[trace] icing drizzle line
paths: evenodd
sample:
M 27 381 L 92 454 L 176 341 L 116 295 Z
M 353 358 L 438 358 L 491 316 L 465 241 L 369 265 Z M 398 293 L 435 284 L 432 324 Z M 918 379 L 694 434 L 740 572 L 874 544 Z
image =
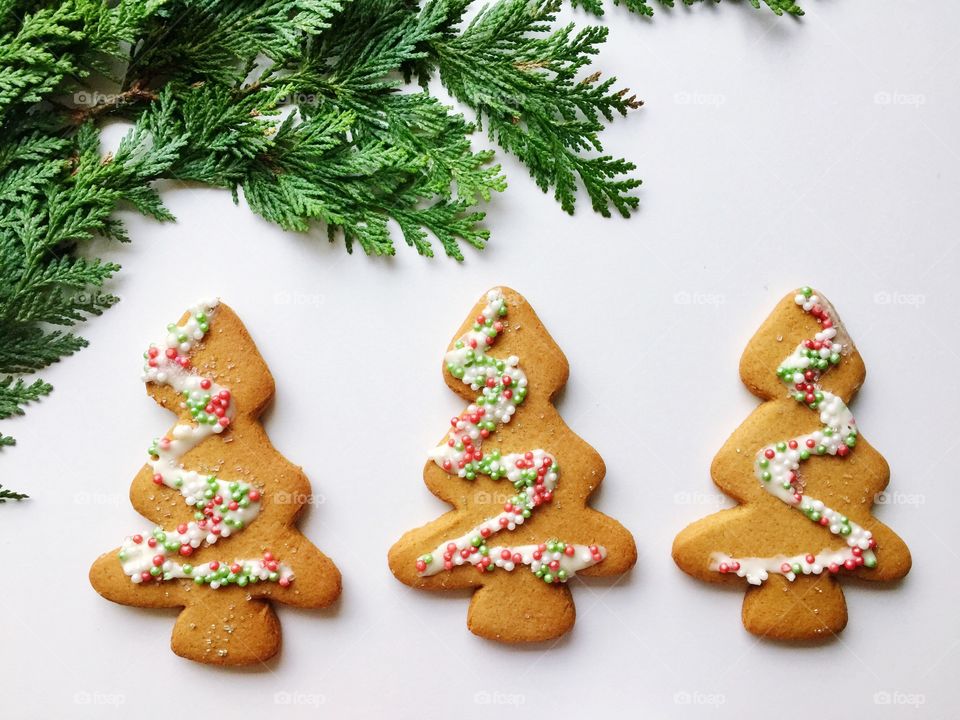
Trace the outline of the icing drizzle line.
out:
M 819 380 L 830 367 L 838 365 L 852 343 L 839 321 L 833 306 L 804 286 L 795 297 L 795 303 L 818 320 L 822 329 L 811 339 L 804 340 L 780 365 L 776 373 L 795 400 L 818 412 L 822 427 L 818 430 L 762 449 L 755 460 L 755 474 L 764 489 L 788 505 L 800 511 L 809 519 L 844 539 L 847 545 L 840 549 L 825 549 L 793 556 L 779 555 L 764 558 L 752 557 L 734 558 L 721 553 L 711 553 L 710 568 L 721 573 L 733 573 L 758 586 L 768 579 L 770 573 L 781 574 L 792 582 L 799 575 L 818 575 L 826 571 L 834 575 L 842 569 L 853 570 L 861 566 L 876 567 L 875 542 L 872 533 L 822 502 L 804 494 L 798 475 L 800 464 L 814 455 L 833 455 L 844 459 L 855 446 L 858 432 L 853 415 L 841 398 L 820 388 Z
M 210 562 L 194 566 L 185 561 L 201 546 L 208 546 L 241 530 L 254 521 L 260 510 L 261 491 L 246 482 L 225 480 L 216 476 L 185 469 L 181 462 L 182 457 L 212 435 L 222 433 L 230 424 L 236 410 L 229 389 L 193 372 L 188 354 L 206 333 L 217 305 L 217 300 L 204 300 L 189 310 L 189 318 L 184 325 L 168 324 L 165 339 L 151 345 L 144 354 L 143 381 L 171 387 L 182 396 L 181 407 L 189 409 L 193 423 L 178 423 L 169 434 L 155 441 L 148 450 L 154 483 L 178 490 L 186 503 L 195 510 L 194 519 L 173 529 L 154 528 L 152 532 L 134 534 L 123 541 L 119 554 L 123 570 L 135 584 L 185 578 L 214 589 L 234 584 L 242 587 L 259 581 L 276 582 L 285 588 L 293 579 L 292 569 L 278 562 L 271 552 L 266 551 L 261 558 Z M 173 561 L 179 557 L 185 562 Z
M 481 474 L 496 480 L 505 478 L 513 484 L 516 494 L 507 500 L 499 514 L 484 521 L 463 535 L 443 541 L 431 552 L 420 556 L 415 563 L 420 576 L 431 576 L 464 564 L 474 565 L 482 574 L 500 568 L 509 571 L 526 564 L 534 574 L 546 583 L 565 582 L 578 571 L 601 562 L 608 553 L 602 546 L 569 544 L 554 538 L 539 544 L 512 546 L 506 545 L 488 546 L 488 538 L 503 530 L 512 531 L 530 517 L 536 508 L 551 501 L 561 472 L 555 457 L 542 449 L 504 455 L 498 450 L 482 453 L 482 441 L 496 430 L 498 423 L 508 423 L 527 395 L 527 379 L 515 355 L 501 361 L 486 354 L 504 328 L 502 320 L 508 311 L 501 289 L 488 292 L 486 305 L 472 327 L 445 356 L 447 371 L 481 395 L 459 415 L 451 419 L 451 428 L 444 442 L 430 453 L 430 457 L 448 473 L 470 480 Z

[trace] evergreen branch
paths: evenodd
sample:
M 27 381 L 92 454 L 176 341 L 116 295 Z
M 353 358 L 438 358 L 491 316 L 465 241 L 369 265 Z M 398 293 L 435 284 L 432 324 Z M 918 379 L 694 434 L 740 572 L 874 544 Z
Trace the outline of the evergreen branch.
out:
M 39 327 L 22 328 L 20 336 L 13 333 L 6 333 L 7 342 L 0 349 L 0 373 L 28 373 L 57 361 L 62 357 L 72 354 L 88 344 L 85 340 L 73 334 L 57 331 L 44 333 Z
M 761 9 L 761 3 L 780 17 L 784 13 L 796 16 L 803 16 L 804 10 L 792 0 L 747 0 L 754 9 Z M 612 0 L 615 6 L 623 5 L 627 10 L 643 16 L 650 17 L 654 15 L 652 0 Z M 571 5 L 575 7 L 581 7 L 588 12 L 600 16 L 604 14 L 604 7 L 603 0 L 571 0 Z M 675 0 L 656 0 L 660 5 L 671 9 L 675 7 Z M 680 0 L 685 6 L 691 6 L 708 0 Z M 722 0 L 712 0 L 715 4 L 719 4 Z
M 24 16 L 18 29 L 0 34 L 0 113 L 7 113 L 11 108 L 38 102 L 57 88 L 67 75 L 82 73 L 80 68 L 68 51 L 71 46 L 82 41 L 83 35 L 76 26 L 72 3 L 65 3 L 57 8 L 42 8 Z
M 9 376 L 0 380 L 0 419 L 6 419 L 16 415 L 24 415 L 23 406 L 39 399 L 52 391 L 52 386 L 38 379 L 28 385 L 21 378 L 15 379 Z
M 355 242 L 369 255 L 392 255 L 395 251 L 386 222 L 391 218 L 397 221 L 407 243 L 424 255 L 433 255 L 424 227 L 431 231 L 440 241 L 449 256 L 462 258 L 457 241 L 462 240 L 475 247 L 482 247 L 488 232 L 477 227 L 483 213 L 469 211 L 467 202 L 439 201 L 425 210 L 417 205 L 430 194 L 424 190 L 420 172 L 424 159 L 416 156 L 403 147 L 376 141 L 353 145 L 346 141 L 346 135 L 357 123 L 353 112 L 329 110 L 297 123 L 291 115 L 279 129 L 267 153 L 257 159 L 242 182 L 245 197 L 252 210 L 287 229 L 304 232 L 314 220 L 326 224 L 331 241 L 340 232 L 349 251 Z
M 18 501 L 29 498 L 28 495 L 9 490 L 0 485 L 0 505 L 10 500 L 14 501 Z M 11 445 L 14 443 L 4 443 L 3 440 L 10 439 L 0 435 L 0 445 Z
M 112 113 L 138 103 L 146 103 L 157 99 L 156 93 L 145 88 L 142 81 L 136 81 L 127 90 L 98 99 L 94 94 L 95 102 L 87 107 L 79 107 L 71 108 L 71 120 L 74 125 L 80 125 L 104 115 Z
M 253 162 L 270 148 L 270 136 L 275 130 L 274 118 L 282 100 L 291 91 L 286 85 L 275 88 L 264 87 L 243 92 L 213 84 L 201 83 L 185 88 L 170 84 L 139 120 L 150 135 L 171 142 L 181 142 L 178 155 L 164 175 L 180 180 L 198 182 L 218 187 L 235 188 Z
M 549 32 L 560 4 L 558 0 L 504 0 L 481 11 L 459 35 L 451 34 L 430 44 L 443 83 L 455 98 L 475 109 L 491 136 L 501 147 L 517 156 L 528 168 L 537 185 L 544 191 L 551 189 L 565 211 L 574 212 L 577 179 L 587 188 L 594 210 L 609 217 L 611 205 L 625 218 L 639 204 L 632 192 L 641 182 L 628 175 L 635 169 L 632 163 L 607 156 L 589 157 L 586 153 L 603 151 L 598 132 L 617 114 L 623 115 L 642 104 L 624 90 L 613 90 L 614 78 L 600 81 L 598 72 L 579 80 L 575 79 L 608 34 L 605 27 L 588 27 L 576 32 L 573 24 Z
M 338 0 L 183 0 L 169 3 L 154 14 L 154 21 L 131 56 L 127 77 L 149 77 L 164 75 L 187 84 L 201 80 L 233 85 L 243 80 L 262 54 L 278 64 L 299 56 L 304 40 L 330 27 L 330 20 L 345 4 Z

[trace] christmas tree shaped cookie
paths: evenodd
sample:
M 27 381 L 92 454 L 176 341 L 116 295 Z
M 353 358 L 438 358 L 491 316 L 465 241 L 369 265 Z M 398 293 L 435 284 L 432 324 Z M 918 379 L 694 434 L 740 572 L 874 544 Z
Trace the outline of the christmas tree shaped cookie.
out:
M 294 527 L 295 517 L 310 497 L 311 487 L 303 472 L 274 449 L 258 419 L 274 392 L 274 380 L 241 321 L 228 306 L 211 301 L 198 304 L 144 353 L 144 380 L 153 399 L 178 416 L 177 424 L 149 447 L 149 460 L 134 480 L 129 494 L 134 507 L 157 526 L 126 537 L 121 547 L 100 557 L 89 572 L 93 587 L 106 598 L 125 605 L 156 608 L 182 607 L 172 634 L 172 649 L 179 655 L 202 663 L 240 665 L 265 661 L 280 649 L 280 625 L 269 601 L 314 609 L 331 604 L 340 594 L 340 576 L 337 568 Z
M 559 637 L 573 626 L 576 614 L 568 581 L 575 575 L 612 576 L 626 572 L 636 561 L 636 548 L 630 533 L 616 521 L 586 505 L 604 477 L 605 467 L 598 453 L 568 428 L 551 402 L 569 375 L 567 360 L 523 297 L 505 288 L 490 291 L 474 308 L 445 358 L 444 377 L 449 387 L 471 404 L 452 420 L 446 436 L 427 461 L 423 477 L 432 493 L 453 505 L 455 509 L 425 526 L 407 533 L 389 552 L 389 564 L 396 577 L 410 586 L 431 590 L 474 589 L 468 613 L 468 627 L 479 636 L 506 642 L 534 642 Z
M 872 504 L 889 480 L 889 467 L 881 455 L 863 439 L 848 405 L 866 377 L 864 364 L 831 304 L 808 287 L 783 299 L 749 343 L 740 363 L 740 376 L 751 392 L 764 401 L 728 440 L 714 459 L 710 473 L 716 485 L 741 504 L 707 517 L 686 528 L 674 541 L 673 558 L 684 571 L 701 580 L 747 586 L 742 616 L 746 629 L 758 635 L 787 640 L 814 638 L 841 631 L 847 623 L 846 605 L 839 580 L 845 574 L 866 580 L 889 581 L 902 578 L 911 567 L 910 553 L 901 538 L 871 515 Z

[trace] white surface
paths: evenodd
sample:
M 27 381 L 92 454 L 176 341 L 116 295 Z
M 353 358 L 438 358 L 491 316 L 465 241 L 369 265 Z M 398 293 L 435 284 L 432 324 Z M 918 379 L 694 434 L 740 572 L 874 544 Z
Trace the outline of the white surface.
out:
M 504 158 L 512 188 L 488 207 L 493 243 L 461 265 L 440 258 L 428 263 L 403 246 L 392 261 L 349 256 L 322 240 L 289 236 L 233 206 L 226 192 L 179 189 L 165 194 L 180 223 L 162 227 L 131 216 L 132 246 L 105 250 L 125 267 L 114 287 L 124 302 L 82 329 L 92 347 L 46 372 L 57 391 L 20 421 L 3 424 L 19 441 L 0 461 L 3 483 L 31 492 L 31 502 L 0 509 L 6 585 L 0 604 L 0 715 L 6 717 L 156 717 L 230 709 L 231 717 L 300 716 L 478 717 L 493 712 L 545 718 L 576 708 L 598 718 L 615 709 L 647 717 L 740 717 L 758 705 L 783 717 L 956 717 L 960 652 L 956 496 L 959 253 L 957 235 L 960 153 L 957 81 L 959 7 L 954 3 L 807 0 L 802 24 L 733 4 L 659 13 L 653 26 L 612 10 L 613 33 L 599 65 L 635 87 L 648 106 L 605 134 L 609 150 L 636 159 L 645 182 L 641 211 L 632 221 L 604 221 L 586 209 L 571 220 L 533 186 L 517 163 Z M 125 608 L 100 599 L 86 581 L 89 563 L 142 524 L 126 497 L 148 444 L 172 419 L 146 397 L 137 375 L 143 345 L 199 295 L 216 293 L 238 310 L 272 369 L 279 388 L 265 425 L 277 448 L 304 467 L 323 503 L 310 510 L 300 527 L 344 572 L 344 593 L 337 608 L 320 613 L 279 609 L 285 637 L 282 658 L 265 669 L 242 672 L 196 666 L 167 649 L 174 613 Z M 574 583 L 578 617 L 574 633 L 552 646 L 506 648 L 475 638 L 465 627 L 467 598 L 413 592 L 391 577 L 384 554 L 401 533 L 446 511 L 421 482 L 421 464 L 461 402 L 442 383 L 438 364 L 452 334 L 483 290 L 506 283 L 525 293 L 569 358 L 572 378 L 558 406 L 569 424 L 604 455 L 609 473 L 594 505 L 622 521 L 636 536 L 641 559 L 632 574 L 616 583 Z M 671 539 L 685 525 L 725 504 L 707 476 L 711 457 L 756 404 L 737 379 L 737 361 L 746 341 L 783 293 L 809 282 L 833 300 L 868 364 L 869 378 L 853 408 L 866 435 L 892 464 L 894 501 L 875 510 L 912 548 L 915 568 L 901 585 L 885 589 L 845 583 L 851 622 L 839 640 L 812 648 L 760 642 L 740 627 L 741 594 L 691 581 L 670 560 Z M 370 441 L 390 466 L 371 461 Z

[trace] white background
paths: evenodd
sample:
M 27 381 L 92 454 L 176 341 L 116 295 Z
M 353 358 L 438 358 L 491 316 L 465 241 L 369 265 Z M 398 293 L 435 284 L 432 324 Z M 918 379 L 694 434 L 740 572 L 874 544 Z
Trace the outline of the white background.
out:
M 125 266 L 113 287 L 124 302 L 82 329 L 92 346 L 44 373 L 57 391 L 3 430 L 19 439 L 0 459 L 2 483 L 31 493 L 30 502 L 0 508 L 5 587 L 0 602 L 0 713 L 5 717 L 169 716 L 226 710 L 239 719 L 282 711 L 295 716 L 473 717 L 621 711 L 646 717 L 740 717 L 758 707 L 783 717 L 957 717 L 960 660 L 957 493 L 958 240 L 960 7 L 955 3 L 807 0 L 801 23 L 733 3 L 658 13 L 652 25 L 615 8 L 607 16 L 613 32 L 598 65 L 631 85 L 648 104 L 605 134 L 609 150 L 636 160 L 643 178 L 642 208 L 633 219 L 604 221 L 583 206 L 570 219 L 506 157 L 511 189 L 489 205 L 490 247 L 459 265 L 442 257 L 428 262 L 403 246 L 390 261 L 347 255 L 321 238 L 287 235 L 232 204 L 226 192 L 175 188 L 164 194 L 180 222 L 163 226 L 129 216 L 133 245 L 97 249 Z M 218 294 L 241 315 L 277 378 L 278 394 L 264 421 L 272 440 L 311 477 L 320 502 L 302 519 L 301 529 L 338 563 L 345 579 L 338 606 L 318 613 L 280 609 L 285 644 L 280 660 L 244 672 L 198 666 L 173 655 L 167 645 L 175 613 L 120 607 L 101 599 L 86 581 L 90 562 L 143 523 L 126 498 L 149 441 L 168 427 L 172 419 L 146 397 L 138 377 L 141 349 L 194 299 Z M 573 633 L 556 643 L 528 648 L 503 647 L 472 636 L 465 627 L 467 598 L 414 592 L 392 578 L 385 552 L 403 532 L 446 511 L 421 482 L 423 460 L 461 404 L 442 382 L 439 362 L 451 336 L 482 291 L 506 283 L 526 295 L 569 358 L 572 376 L 558 406 L 570 425 L 604 455 L 609 475 L 594 504 L 634 531 L 641 556 L 634 572 L 617 582 L 573 582 L 579 618 Z M 737 361 L 745 343 L 781 296 L 808 282 L 832 299 L 867 362 L 870 376 L 854 407 L 866 435 L 892 464 L 891 501 L 875 510 L 911 546 L 915 566 L 905 581 L 890 589 L 845 583 L 851 621 L 840 639 L 798 648 L 756 639 L 740 627 L 741 594 L 694 582 L 673 566 L 671 540 L 687 523 L 726 504 L 708 479 L 710 458 L 756 404 L 738 380 Z

